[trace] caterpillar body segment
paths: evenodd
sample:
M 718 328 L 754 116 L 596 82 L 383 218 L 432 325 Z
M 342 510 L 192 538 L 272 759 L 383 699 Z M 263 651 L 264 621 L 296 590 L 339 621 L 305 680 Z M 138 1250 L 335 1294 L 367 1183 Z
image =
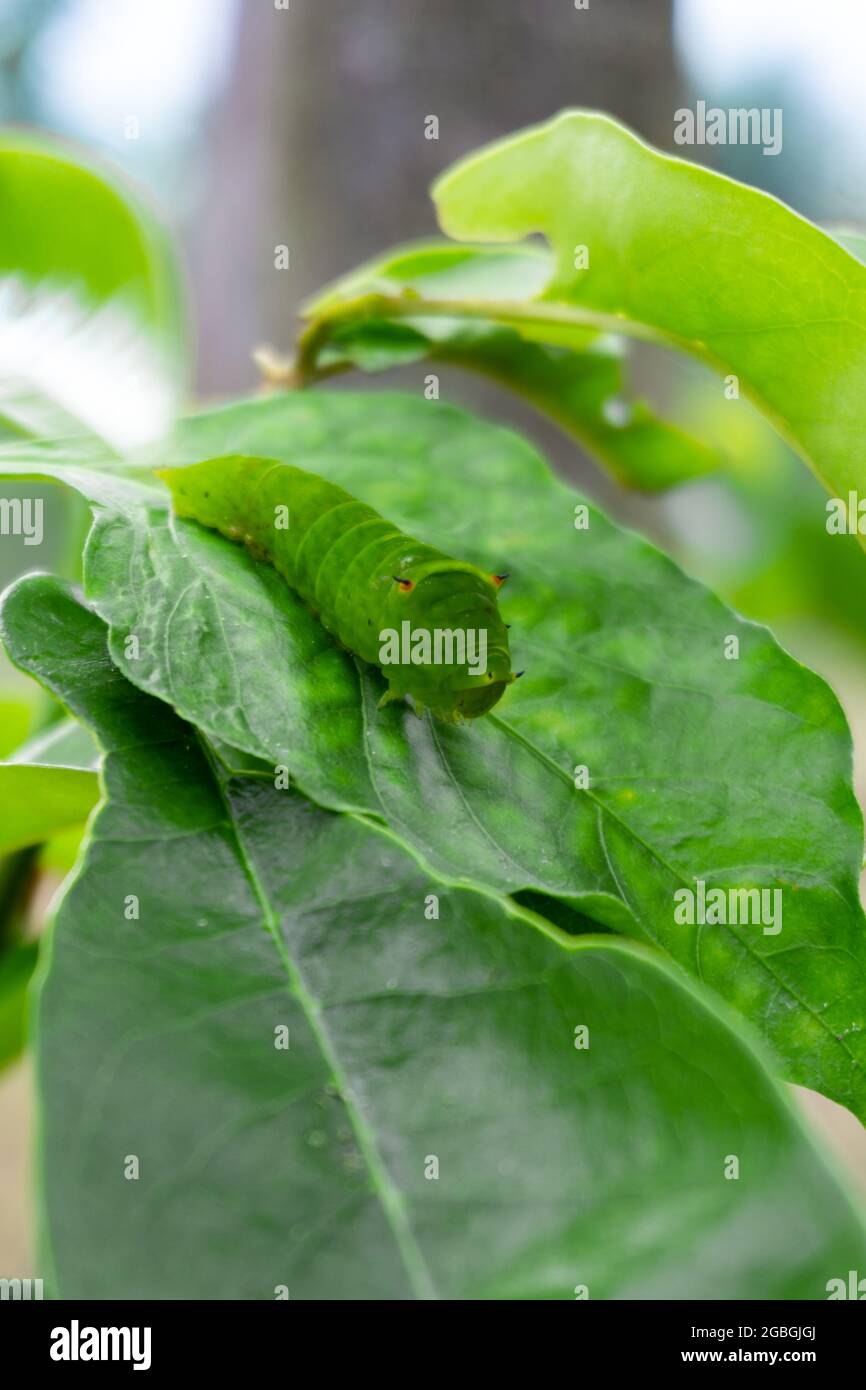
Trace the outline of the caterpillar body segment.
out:
M 340 643 L 369 663 L 381 667 L 390 684 L 382 703 L 410 695 L 418 712 L 426 708 L 446 723 L 476 718 L 492 709 L 512 681 L 507 629 L 498 611 L 497 592 L 505 576 L 488 574 L 411 537 L 338 486 L 305 470 L 271 459 L 234 455 L 158 472 L 170 490 L 176 515 L 194 520 L 247 547 L 254 558 L 269 561 Z

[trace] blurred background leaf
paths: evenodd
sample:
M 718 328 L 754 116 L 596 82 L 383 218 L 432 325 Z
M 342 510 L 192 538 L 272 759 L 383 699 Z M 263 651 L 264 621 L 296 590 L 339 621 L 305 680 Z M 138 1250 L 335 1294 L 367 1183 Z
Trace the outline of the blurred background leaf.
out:
M 60 832 L 83 824 L 98 798 L 97 775 L 98 752 L 88 733 L 74 720 L 52 723 L 42 735 L 37 735 L 0 766 L 0 853 L 47 841 Z
M 120 450 L 156 437 L 169 425 L 186 385 L 186 329 L 180 275 L 172 247 L 153 213 L 107 169 L 94 167 L 90 158 L 37 135 L 9 130 L 0 133 L 0 418 L 15 431 L 60 439 L 87 429 Z
M 36 942 L 24 942 L 0 954 L 0 1070 L 16 1059 L 24 1046 L 27 1020 L 27 989 L 38 958 L 38 947 Z

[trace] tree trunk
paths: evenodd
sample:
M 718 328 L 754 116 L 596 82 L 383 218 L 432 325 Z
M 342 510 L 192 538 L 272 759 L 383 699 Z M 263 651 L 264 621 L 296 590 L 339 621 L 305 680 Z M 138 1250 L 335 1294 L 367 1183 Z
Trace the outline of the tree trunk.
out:
M 206 393 L 245 390 L 257 379 L 248 354 L 258 343 L 291 346 L 299 304 L 325 282 L 395 243 L 436 232 L 427 187 L 440 171 L 473 148 L 574 105 L 607 110 L 658 144 L 670 145 L 675 81 L 669 0 L 589 0 L 589 9 L 577 10 L 572 0 L 292 0 L 287 11 L 261 0 L 242 3 L 235 69 L 222 109 L 214 116 L 208 201 L 192 235 L 191 259 L 201 338 L 199 382 Z M 275 249 L 289 247 L 289 270 L 274 269 Z M 439 139 L 425 139 L 425 117 L 438 117 Z

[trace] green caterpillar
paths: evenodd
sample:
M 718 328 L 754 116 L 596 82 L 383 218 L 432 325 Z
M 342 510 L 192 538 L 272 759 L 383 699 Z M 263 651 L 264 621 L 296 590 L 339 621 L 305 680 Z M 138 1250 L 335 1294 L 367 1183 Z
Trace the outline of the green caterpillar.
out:
M 171 492 L 176 515 L 195 520 L 244 545 L 256 559 L 269 561 L 344 647 L 383 669 L 390 683 L 380 705 L 410 695 L 419 715 L 428 707 L 436 717 L 451 724 L 487 714 L 513 680 L 506 627 L 497 608 L 497 591 L 506 576 L 490 575 L 410 537 L 341 488 L 313 474 L 275 460 L 229 455 L 182 468 L 158 470 Z

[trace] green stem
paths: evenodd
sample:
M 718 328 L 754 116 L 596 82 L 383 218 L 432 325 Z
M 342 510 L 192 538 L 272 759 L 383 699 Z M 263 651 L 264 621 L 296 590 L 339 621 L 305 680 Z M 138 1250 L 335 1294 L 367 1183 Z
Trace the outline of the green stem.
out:
M 623 334 L 651 342 L 677 346 L 694 354 L 696 344 L 677 340 L 671 335 L 662 336 L 652 327 L 631 321 L 618 314 L 606 314 L 576 306 L 566 306 L 542 302 L 472 300 L 424 299 L 414 294 L 385 295 L 380 293 L 368 293 L 344 301 L 314 317 L 299 336 L 292 385 L 303 387 L 339 369 L 332 365 L 322 368 L 316 363 L 321 351 L 340 329 L 353 322 L 378 317 L 391 319 L 433 317 L 470 318 L 514 326 L 535 325 L 562 328 L 582 327 L 596 331 Z

